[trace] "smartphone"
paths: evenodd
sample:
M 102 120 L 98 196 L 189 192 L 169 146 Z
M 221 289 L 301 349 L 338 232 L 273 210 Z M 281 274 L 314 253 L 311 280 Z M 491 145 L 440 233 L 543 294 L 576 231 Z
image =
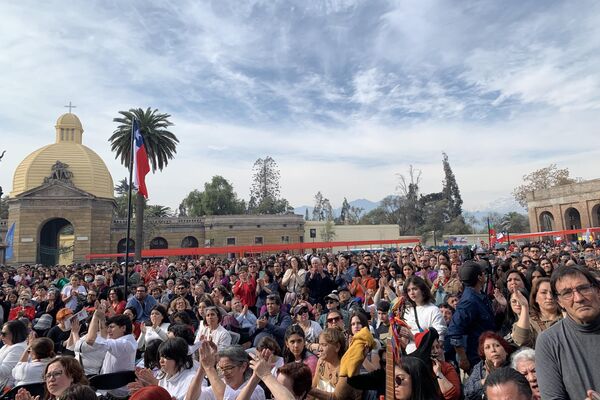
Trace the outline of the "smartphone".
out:
M 266 273 L 265 271 L 260 271 L 259 274 L 259 279 L 263 279 L 265 277 Z

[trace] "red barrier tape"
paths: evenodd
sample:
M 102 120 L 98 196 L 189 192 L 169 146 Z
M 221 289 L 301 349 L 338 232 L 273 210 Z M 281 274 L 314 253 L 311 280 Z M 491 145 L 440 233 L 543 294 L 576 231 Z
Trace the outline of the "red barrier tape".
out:
M 591 233 L 596 232 L 600 232 L 600 227 L 593 228 L 587 228 L 570 230 L 554 231 L 537 232 L 533 233 L 517 234 L 510 234 L 509 237 L 511 241 L 521 239 L 535 237 L 551 236 L 553 237 L 569 235 L 580 233 L 584 233 L 589 231 Z M 508 240 L 507 236 L 505 236 L 500 239 L 496 240 L 499 242 L 504 242 Z
M 338 247 L 351 247 L 392 244 L 420 243 L 420 237 L 410 237 L 399 239 L 359 241 L 329 242 L 308 242 L 288 244 L 275 244 L 219 247 L 155 249 L 142 250 L 142 258 L 174 256 L 186 256 L 216 254 L 241 253 L 257 253 L 277 251 L 308 249 L 318 248 L 318 249 Z M 86 259 L 105 259 L 110 258 L 125 257 L 125 253 L 108 253 L 104 254 L 90 254 L 86 255 Z M 130 256 L 134 254 L 130 252 Z

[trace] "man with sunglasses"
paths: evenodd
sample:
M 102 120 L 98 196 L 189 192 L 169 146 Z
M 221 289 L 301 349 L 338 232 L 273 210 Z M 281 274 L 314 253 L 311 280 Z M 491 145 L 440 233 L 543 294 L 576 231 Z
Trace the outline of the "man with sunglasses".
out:
M 559 304 L 568 316 L 540 334 L 536 344 L 536 366 L 538 381 L 542 399 L 585 399 L 590 390 L 600 391 L 600 369 L 597 364 L 600 359 L 600 284 L 584 266 L 559 267 L 553 274 L 551 280 L 551 289 Z

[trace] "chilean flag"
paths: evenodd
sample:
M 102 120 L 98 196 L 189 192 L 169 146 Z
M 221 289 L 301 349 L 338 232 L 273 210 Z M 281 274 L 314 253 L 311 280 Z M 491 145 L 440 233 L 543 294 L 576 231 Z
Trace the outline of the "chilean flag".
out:
M 150 169 L 148 158 L 143 138 L 140 131 L 139 122 L 135 118 L 133 122 L 134 146 L 134 154 L 133 152 L 134 159 L 133 164 L 134 186 L 138 191 L 141 194 L 146 198 L 148 198 L 148 193 L 145 182 L 145 176 L 149 173 Z

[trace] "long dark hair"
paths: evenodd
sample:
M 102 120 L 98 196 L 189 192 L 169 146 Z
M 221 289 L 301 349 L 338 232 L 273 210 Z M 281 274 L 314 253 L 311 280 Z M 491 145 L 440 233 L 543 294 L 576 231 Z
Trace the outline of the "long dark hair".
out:
M 433 379 L 433 375 L 431 371 L 421 359 L 409 356 L 403 356 L 401 362 L 401 367 L 411 378 L 411 400 L 437 400 L 441 399 L 439 386 L 436 380 Z
M 193 364 L 192 357 L 188 353 L 188 343 L 182 338 L 177 337 L 175 338 L 169 338 L 159 346 L 158 350 L 159 356 L 169 359 L 174 360 L 178 371 L 192 368 Z
M 410 275 L 404 283 L 403 290 L 404 295 L 408 303 L 410 303 L 414 308 L 417 305 L 412 301 L 408 295 L 408 285 L 412 284 L 418 287 L 422 293 L 423 299 L 424 304 L 428 304 L 434 302 L 431 292 L 427 284 L 424 279 L 419 276 L 415 275 Z
M 290 363 L 296 361 L 293 353 L 289 349 L 287 345 L 288 339 L 293 335 L 297 335 L 301 337 L 304 341 L 304 348 L 301 354 L 301 359 L 303 360 L 306 358 L 308 350 L 306 344 L 306 339 L 304 331 L 297 323 L 288 327 L 285 333 L 284 340 L 284 348 L 282 354 L 285 363 Z

